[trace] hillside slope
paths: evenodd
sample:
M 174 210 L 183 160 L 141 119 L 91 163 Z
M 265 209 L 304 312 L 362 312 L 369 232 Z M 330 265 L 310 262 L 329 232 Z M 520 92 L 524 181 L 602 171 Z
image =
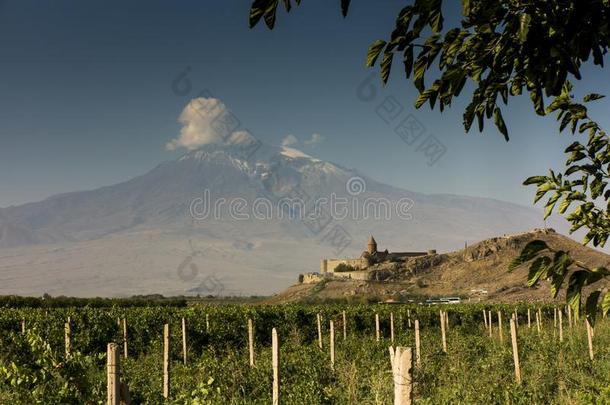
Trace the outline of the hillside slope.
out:
M 610 256 L 602 252 L 584 246 L 550 229 L 546 230 L 537 229 L 530 232 L 487 239 L 458 251 L 439 254 L 433 262 L 424 258 L 403 268 L 396 268 L 394 277 L 384 281 L 372 282 L 349 280 L 330 280 L 315 284 L 302 284 L 293 286 L 267 301 L 273 303 L 304 301 L 345 300 L 359 302 L 416 297 L 460 296 L 472 302 L 494 302 L 552 301 L 548 282 L 544 281 L 534 288 L 527 288 L 528 266 L 521 266 L 510 274 L 507 269 L 510 263 L 527 243 L 535 239 L 545 240 L 551 248 L 569 251 L 572 257 L 590 266 L 610 266 Z M 610 280 L 606 280 L 601 284 L 589 287 L 589 290 L 600 287 L 609 288 Z M 488 294 L 483 294 L 474 290 L 485 290 Z M 556 300 L 564 300 L 563 292 Z

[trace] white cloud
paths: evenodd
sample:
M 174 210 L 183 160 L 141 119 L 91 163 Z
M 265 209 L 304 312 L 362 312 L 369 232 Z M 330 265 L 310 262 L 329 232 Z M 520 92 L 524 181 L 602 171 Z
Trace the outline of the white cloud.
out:
M 220 100 L 213 98 L 205 98 L 201 97 L 192 100 L 187 104 L 179 116 L 178 122 L 183 125 L 177 138 L 172 140 L 165 145 L 168 150 L 174 150 L 181 147 L 191 150 L 196 149 L 204 145 L 214 143 L 224 143 L 224 137 L 229 138 L 238 133 L 230 131 L 238 128 L 227 129 L 220 127 L 222 117 L 231 117 L 232 115 L 225 105 Z M 236 122 L 237 126 L 240 122 Z M 215 122 L 220 117 L 221 119 Z
M 313 133 L 311 137 L 303 142 L 304 144 L 309 146 L 313 146 L 322 142 L 326 139 L 321 135 L 317 133 Z
M 297 138 L 294 135 L 290 134 L 283 139 L 281 144 L 286 147 L 297 144 L 299 142 Z

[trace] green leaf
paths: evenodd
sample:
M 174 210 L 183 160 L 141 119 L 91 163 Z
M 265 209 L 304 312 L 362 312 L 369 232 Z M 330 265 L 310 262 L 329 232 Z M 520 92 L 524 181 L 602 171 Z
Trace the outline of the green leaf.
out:
M 522 264 L 531 260 L 539 253 L 542 251 L 549 249 L 548 245 L 544 241 L 540 240 L 533 240 L 526 245 L 522 250 L 519 256 L 511 261 L 508 271 L 510 272 Z
M 500 108 L 496 107 L 494 111 L 494 120 L 495 124 L 498 129 L 503 135 L 506 141 L 510 140 L 509 139 L 508 133 Z
M 566 299 L 567 303 L 571 306 L 575 314 L 578 314 L 580 311 L 580 305 L 581 295 L 582 289 L 588 276 L 588 272 L 584 270 L 578 270 L 573 273 L 570 277 L 566 294 Z
M 610 291 L 607 291 L 605 295 L 601 305 L 602 309 L 602 314 L 606 317 L 610 310 Z
M 391 52 L 386 51 L 382 60 L 381 65 L 381 76 L 383 84 L 386 84 L 389 78 L 393 57 L 393 53 Z
M 551 262 L 550 258 L 546 256 L 542 256 L 535 259 L 530 267 L 528 274 L 528 286 L 531 287 L 537 284 L 542 275 L 546 273 L 547 267 Z
M 383 40 L 377 40 L 368 49 L 366 65 L 369 67 L 375 66 L 374 65 L 383 48 L 386 46 L 387 42 Z
M 606 96 L 595 93 L 591 93 L 584 97 L 584 102 L 588 102 L 593 101 L 604 98 Z
M 523 185 L 531 185 L 533 184 L 538 185 L 547 181 L 547 177 L 545 176 L 534 176 L 527 178 L 523 183 Z
M 341 0 L 341 10 L 343 17 L 345 17 L 347 16 L 351 0 Z
M 548 218 L 551 214 L 557 202 L 561 196 L 561 192 L 556 192 L 547 202 L 546 207 L 545 205 L 544 219 Z
M 594 325 L 597 313 L 597 305 L 601 291 L 598 290 L 591 293 L 587 298 L 585 306 L 586 315 L 590 320 L 591 324 Z
M 523 44 L 527 39 L 528 34 L 531 21 L 531 17 L 528 13 L 524 13 L 520 15 L 519 41 Z

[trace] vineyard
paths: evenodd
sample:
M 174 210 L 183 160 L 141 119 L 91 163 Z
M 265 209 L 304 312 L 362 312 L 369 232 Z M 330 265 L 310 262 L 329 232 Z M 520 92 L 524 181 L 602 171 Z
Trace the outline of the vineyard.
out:
M 489 404 L 493 403 L 536 404 L 610 403 L 610 321 L 600 318 L 589 331 L 586 321 L 553 306 L 535 306 L 477 305 L 436 306 L 376 305 L 347 306 L 343 305 L 227 306 L 194 305 L 187 307 L 162 306 L 93 308 L 0 308 L 0 403 L 27 404 L 107 404 L 107 351 L 109 342 L 117 342 L 121 397 L 129 396 L 131 403 L 222 404 L 272 404 L 275 373 L 280 404 L 391 404 L 394 399 L 394 380 L 388 347 L 410 347 L 413 353 L 413 369 L 409 377 L 415 404 Z M 272 331 L 275 327 L 279 343 L 277 369 L 274 373 L 272 357 Z M 513 343 L 518 344 L 518 379 Z M 514 322 L 515 342 L 511 338 L 511 318 Z

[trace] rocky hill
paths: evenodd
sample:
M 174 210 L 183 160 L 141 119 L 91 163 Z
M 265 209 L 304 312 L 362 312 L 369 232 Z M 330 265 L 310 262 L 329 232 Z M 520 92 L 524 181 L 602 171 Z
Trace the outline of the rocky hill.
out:
M 522 266 L 510 274 L 507 270 L 509 264 L 527 243 L 535 239 L 541 239 L 554 249 L 569 251 L 572 257 L 590 266 L 610 266 L 610 256 L 602 252 L 584 246 L 550 229 L 536 229 L 527 233 L 508 235 L 487 239 L 458 251 L 410 259 L 402 263 L 384 263 L 369 269 L 380 273 L 379 281 L 333 280 L 325 280 L 316 284 L 300 284 L 292 287 L 270 299 L 269 302 L 344 300 L 355 302 L 367 302 L 392 299 L 402 301 L 419 297 L 459 296 L 469 302 L 496 302 L 551 301 L 549 284 L 545 281 L 534 288 L 527 288 L 528 265 Z M 610 279 L 599 284 L 606 289 L 610 285 Z M 563 294 L 556 299 L 564 300 Z

